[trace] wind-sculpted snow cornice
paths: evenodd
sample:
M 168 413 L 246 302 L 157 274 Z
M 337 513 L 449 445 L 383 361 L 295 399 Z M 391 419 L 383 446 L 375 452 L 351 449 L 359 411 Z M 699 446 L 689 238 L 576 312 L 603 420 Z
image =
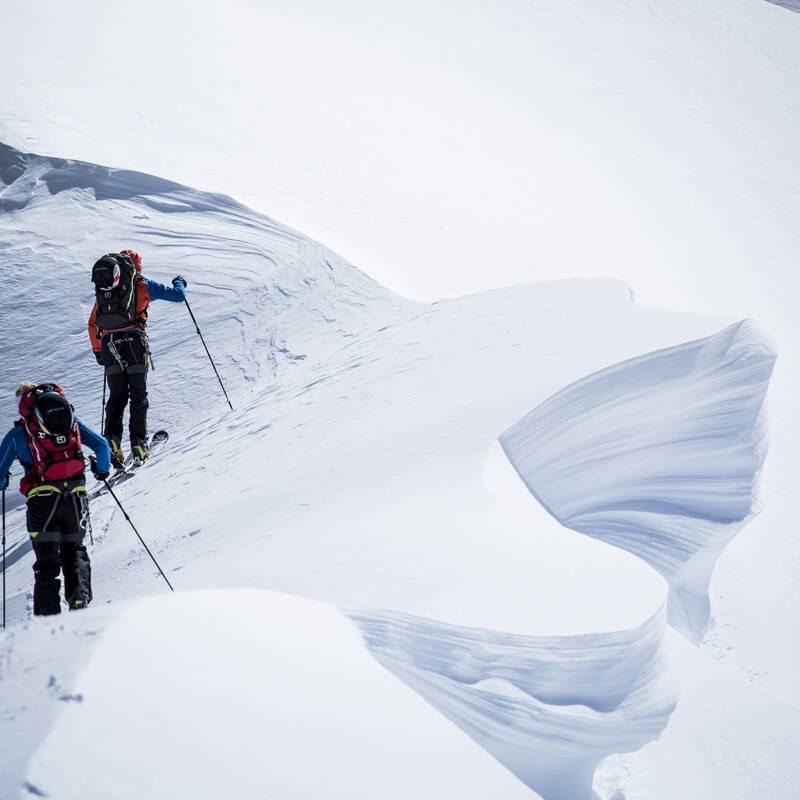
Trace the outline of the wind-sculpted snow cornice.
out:
M 767 449 L 764 403 L 776 353 L 754 323 L 744 320 L 713 336 L 634 358 L 589 375 L 553 395 L 499 437 L 507 456 L 533 495 L 564 525 L 634 553 L 656 568 L 670 582 L 669 622 L 694 642 L 702 637 L 710 618 L 708 586 L 716 558 L 753 513 L 758 478 Z
M 636 750 L 661 734 L 677 701 L 672 686 L 664 676 L 662 641 L 666 615 L 663 608 L 637 629 L 573 636 L 526 636 L 458 626 L 395 612 L 358 610 L 348 612 L 378 660 L 416 690 L 532 788 L 548 800 L 591 797 L 592 776 L 597 763 L 611 753 Z
M 43 183 L 52 195 L 72 189 L 93 189 L 96 200 L 125 200 L 135 197 L 147 198 L 146 203 L 156 210 L 166 212 L 195 211 L 219 211 L 249 213 L 248 209 L 225 195 L 201 192 L 171 181 L 141 172 L 113 168 L 70 159 L 48 157 L 19 151 L 0 142 L 0 179 L 7 188 L 0 188 L 0 210 L 20 210 L 28 205 L 38 184 Z M 166 202 L 157 200 L 162 197 L 180 198 L 180 202 Z

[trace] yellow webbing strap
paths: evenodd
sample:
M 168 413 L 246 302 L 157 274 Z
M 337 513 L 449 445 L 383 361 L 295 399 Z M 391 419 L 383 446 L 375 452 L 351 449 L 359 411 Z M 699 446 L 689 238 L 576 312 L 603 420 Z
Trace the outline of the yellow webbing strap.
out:
M 28 499 L 35 497 L 47 497 L 55 495 L 70 494 L 71 496 L 85 494 L 86 490 L 84 483 L 80 483 L 70 488 L 71 481 L 63 481 L 61 485 L 55 484 L 46 484 L 33 488 L 27 495 Z M 56 502 L 51 511 L 45 526 L 46 529 L 50 521 L 60 500 L 60 498 Z M 39 535 L 40 531 L 29 531 L 30 538 L 34 539 Z
M 28 498 L 39 496 L 45 497 L 63 493 L 76 494 L 86 493 L 85 484 L 80 484 L 68 490 L 69 482 L 65 481 L 62 489 L 58 485 L 50 484 L 44 484 L 33 489 L 27 495 Z
M 28 499 L 38 496 L 50 496 L 54 494 L 60 494 L 60 490 L 56 487 L 51 485 L 42 485 L 31 490 L 27 495 Z

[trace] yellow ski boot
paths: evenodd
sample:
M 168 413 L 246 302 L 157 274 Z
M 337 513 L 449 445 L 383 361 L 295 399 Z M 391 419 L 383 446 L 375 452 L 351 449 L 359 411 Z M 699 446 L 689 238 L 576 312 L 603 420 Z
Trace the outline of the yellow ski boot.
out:
M 121 440 L 115 437 L 109 437 L 108 440 L 110 446 L 112 466 L 118 470 L 124 469 L 125 455 L 121 447 Z

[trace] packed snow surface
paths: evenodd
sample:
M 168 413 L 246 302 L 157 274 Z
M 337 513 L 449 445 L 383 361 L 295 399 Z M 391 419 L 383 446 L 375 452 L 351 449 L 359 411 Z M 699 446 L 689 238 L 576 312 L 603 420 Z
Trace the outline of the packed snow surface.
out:
M 182 593 L 167 597 L 154 597 L 131 604 L 104 633 L 103 642 L 76 678 L 69 701 L 31 760 L 27 780 L 29 794 L 72 800 L 91 798 L 176 798 L 268 797 L 304 800 L 314 797 L 385 798 L 532 798 L 531 792 L 402 683 L 393 679 L 370 655 L 355 628 L 334 608 L 299 598 L 249 589 Z M 92 763 L 86 763 L 88 742 Z

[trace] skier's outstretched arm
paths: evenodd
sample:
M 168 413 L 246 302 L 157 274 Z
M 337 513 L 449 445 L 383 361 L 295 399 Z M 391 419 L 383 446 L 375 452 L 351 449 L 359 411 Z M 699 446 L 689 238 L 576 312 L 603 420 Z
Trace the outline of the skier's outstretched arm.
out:
M 8 472 L 16 455 L 17 449 L 15 441 L 15 428 L 12 428 L 5 436 L 0 444 L 0 491 L 7 489 Z
M 102 436 L 78 420 L 78 424 L 82 442 L 84 442 L 93 450 L 96 455 L 97 467 L 99 472 L 106 473 L 110 471 L 111 465 L 111 452 L 107 440 Z
M 172 302 L 183 302 L 185 298 L 186 285 L 184 280 L 177 278 L 173 280 L 173 285 L 169 287 L 163 284 L 145 277 L 145 281 L 151 300 L 166 300 Z

